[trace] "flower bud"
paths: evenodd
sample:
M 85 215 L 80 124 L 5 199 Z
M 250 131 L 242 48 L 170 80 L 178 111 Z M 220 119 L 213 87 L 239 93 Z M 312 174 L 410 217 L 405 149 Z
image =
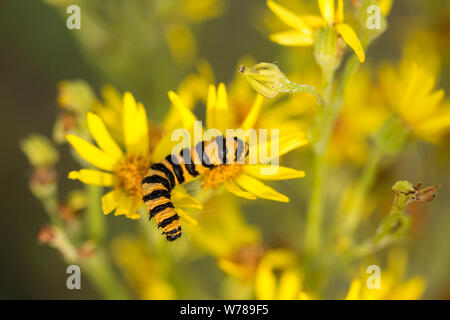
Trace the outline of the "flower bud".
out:
M 22 151 L 24 152 L 32 165 L 37 168 L 42 167 L 50 167 L 56 164 L 59 159 L 59 155 L 57 151 L 52 144 L 49 139 L 44 136 L 37 134 L 33 134 L 28 137 L 22 141 L 21 146 Z
M 393 185 L 392 190 L 397 193 L 407 194 L 411 193 L 415 193 L 416 189 L 415 190 L 414 185 L 407 181 L 398 181 Z
M 85 82 L 81 80 L 75 80 L 73 81 L 62 81 L 59 85 L 59 93 L 58 102 L 61 107 L 68 111 L 78 114 L 84 114 L 89 111 L 90 111 L 95 100 L 95 95 L 92 90 L 90 86 Z
M 336 28 L 329 26 L 325 27 L 322 27 L 317 30 L 315 34 L 314 47 L 314 53 L 315 59 L 318 64 L 321 68 L 324 74 L 328 75 L 336 70 L 339 66 L 341 62 L 344 50 L 345 45 L 341 37 L 337 33 Z
M 263 62 L 251 67 L 241 66 L 240 72 L 247 79 L 249 83 L 258 93 L 267 98 L 271 98 L 275 96 L 278 92 L 282 91 L 287 86 L 289 82 L 285 76 L 275 64 Z

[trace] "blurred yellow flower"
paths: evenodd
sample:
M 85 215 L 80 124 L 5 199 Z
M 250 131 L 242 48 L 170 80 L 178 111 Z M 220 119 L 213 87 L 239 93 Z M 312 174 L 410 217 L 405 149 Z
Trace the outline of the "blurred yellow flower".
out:
M 126 238 L 118 238 L 114 240 L 112 248 L 114 257 L 118 265 L 127 281 L 136 292 L 142 300 L 165 300 L 176 299 L 177 295 L 176 290 L 172 284 L 167 279 L 168 275 L 168 271 L 163 262 L 155 256 L 153 256 L 143 244 L 136 239 Z
M 267 0 L 267 4 L 270 10 L 280 18 L 285 23 L 294 29 L 291 30 L 275 33 L 270 36 L 271 40 L 282 45 L 291 46 L 312 46 L 314 42 L 315 31 L 319 28 L 325 26 L 332 26 L 342 38 L 354 51 L 361 63 L 365 61 L 365 54 L 360 41 L 354 30 L 348 24 L 344 23 L 344 17 L 343 0 L 338 0 L 337 8 L 335 11 L 335 4 L 334 0 L 318 0 L 318 5 L 320 10 L 321 16 L 313 15 L 305 15 L 299 16 L 271 0 Z
M 445 133 L 449 131 L 450 127 L 450 103 L 443 101 L 445 92 L 441 89 L 435 90 L 436 78 L 428 69 L 425 64 L 409 59 L 404 59 L 396 69 L 390 65 L 386 65 L 381 69 L 379 78 L 389 105 L 399 116 L 416 137 L 432 142 L 436 142 L 440 140 Z
M 388 265 L 386 270 L 381 269 L 380 282 L 380 289 L 370 289 L 358 278 L 354 279 L 351 284 L 346 297 L 347 300 L 415 300 L 420 298 L 426 287 L 426 283 L 424 279 L 417 276 L 404 280 L 408 259 L 408 255 L 406 250 L 402 248 L 398 248 L 389 250 L 388 259 Z M 367 277 L 366 272 L 364 277 Z
M 124 215 L 131 219 L 140 219 L 140 214 L 136 212 L 143 203 L 142 198 L 141 182 L 153 160 L 156 160 L 150 152 L 149 130 L 145 108 L 141 103 L 137 103 L 131 93 L 127 92 L 123 98 L 123 119 L 121 123 L 123 127 L 123 139 L 126 149 L 125 153 L 111 136 L 102 118 L 93 113 L 87 113 L 87 126 L 98 147 L 74 135 L 67 135 L 67 139 L 80 156 L 98 169 L 82 169 L 78 171 L 72 171 L 68 174 L 70 179 L 76 179 L 88 184 L 114 188 L 101 198 L 103 214 L 108 214 L 114 211 L 116 215 Z M 178 188 L 174 190 L 174 206 L 201 207 L 197 200 L 191 197 Z M 185 215 L 180 212 L 182 217 Z
M 215 188 L 224 184 L 228 191 L 246 199 L 252 199 L 261 198 L 284 202 L 288 202 L 289 198 L 282 194 L 276 191 L 259 180 L 283 180 L 304 177 L 305 173 L 302 171 L 280 166 L 275 174 L 269 175 L 260 174 L 270 166 L 266 164 L 231 164 L 224 166 L 219 166 L 210 170 L 204 175 L 202 184 L 205 189 L 211 188 Z M 243 121 L 240 125 L 233 124 L 225 85 L 222 82 L 217 89 L 214 85 L 210 85 L 208 93 L 206 116 L 206 129 L 218 129 L 224 134 L 227 129 L 239 128 L 245 131 L 253 127 L 259 115 L 263 100 L 262 96 L 257 95 L 251 109 Z M 278 143 L 279 147 L 279 151 L 278 155 L 281 156 L 308 143 L 304 133 L 298 132 L 293 134 L 281 137 L 276 142 L 268 141 L 263 144 L 260 143 L 256 146 L 249 146 L 257 151 L 255 154 L 260 154 L 259 149 L 266 147 L 269 151 L 271 143 Z M 197 119 L 193 113 L 186 107 L 177 94 L 173 92 L 169 92 L 169 97 L 175 107 L 178 111 L 181 120 L 185 129 L 193 130 L 194 123 Z
M 301 292 L 302 280 L 302 276 L 299 270 L 296 255 L 291 251 L 287 249 L 274 249 L 266 252 L 258 266 L 255 277 L 255 295 L 257 299 L 264 300 L 283 300 L 306 299 L 307 295 Z

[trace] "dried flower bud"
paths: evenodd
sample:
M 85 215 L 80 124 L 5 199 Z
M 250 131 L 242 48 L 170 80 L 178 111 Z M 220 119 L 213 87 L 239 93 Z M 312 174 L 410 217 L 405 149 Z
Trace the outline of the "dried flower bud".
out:
M 39 244 L 45 244 L 49 243 L 54 239 L 55 235 L 55 234 L 51 226 L 44 226 L 39 230 L 37 238 Z

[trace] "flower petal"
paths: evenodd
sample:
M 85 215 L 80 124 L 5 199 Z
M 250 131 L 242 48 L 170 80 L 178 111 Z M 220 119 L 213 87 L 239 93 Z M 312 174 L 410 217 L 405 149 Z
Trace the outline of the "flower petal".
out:
M 115 178 L 113 174 L 90 169 L 81 169 L 83 170 L 69 172 L 68 178 L 74 180 L 78 180 L 86 184 L 101 186 L 113 186 L 115 183 Z
M 270 39 L 274 42 L 275 42 L 281 45 L 290 46 L 311 46 L 313 43 L 313 37 L 310 35 L 306 35 L 294 30 L 290 30 L 288 31 L 281 32 L 275 33 L 270 35 Z
M 360 297 L 361 281 L 358 279 L 354 279 L 351 284 L 350 288 L 345 299 L 346 300 L 356 300 L 360 299 Z
M 269 0 L 267 4 L 270 10 L 276 15 L 285 23 L 291 27 L 299 31 L 305 35 L 312 35 L 313 31 L 309 27 L 302 19 L 302 18 L 291 11 L 279 5 L 273 1 Z
M 340 23 L 336 25 L 337 30 L 342 37 L 345 42 L 353 49 L 362 64 L 365 60 L 365 54 L 360 41 L 358 37 L 352 28 L 348 25 L 344 23 Z
M 260 113 L 261 107 L 263 102 L 263 98 L 262 96 L 258 94 L 249 113 L 248 113 L 241 126 L 239 127 L 241 128 L 245 131 L 251 128 L 253 128 Z
M 301 285 L 301 278 L 297 270 L 293 269 L 289 269 L 282 273 L 279 282 L 279 288 L 278 299 L 283 300 L 292 300 L 297 298 Z
M 110 213 L 116 209 L 119 205 L 119 200 L 122 195 L 121 191 L 118 189 L 114 189 L 102 196 L 101 200 L 103 213 L 106 215 Z
M 286 196 L 276 191 L 270 187 L 266 185 L 260 181 L 245 174 L 240 174 L 235 180 L 239 186 L 255 195 L 260 198 L 266 199 L 283 202 L 289 202 L 289 198 Z
M 186 129 L 193 127 L 194 123 L 197 119 L 193 113 L 188 109 L 186 107 L 183 103 L 180 98 L 175 92 L 171 91 L 170 90 L 168 94 L 170 100 L 179 113 L 180 118 L 182 119 L 183 127 Z
M 249 174 L 257 178 L 264 180 L 284 180 L 298 178 L 302 178 L 306 175 L 304 171 L 294 169 L 286 167 L 278 166 L 276 173 L 272 174 L 263 174 L 264 171 L 270 172 L 274 166 L 258 164 L 254 165 L 248 165 L 244 166 L 244 171 Z
M 343 0 L 338 0 L 338 4 L 336 12 L 336 18 L 335 16 L 336 23 L 340 23 L 344 21 L 344 11 Z
M 117 144 L 113 139 L 107 129 L 102 119 L 97 115 L 93 113 L 89 112 L 87 115 L 87 122 L 88 128 L 97 144 L 103 151 L 112 157 L 117 161 L 123 157 L 123 153 Z
M 225 185 L 228 191 L 238 196 L 246 199 L 253 200 L 257 199 L 257 197 L 251 193 L 243 190 L 237 185 L 232 181 L 227 181 L 226 180 Z
M 230 118 L 230 114 L 229 109 L 227 93 L 226 87 L 224 83 L 220 83 L 218 87 L 217 100 L 215 107 L 214 114 L 214 126 L 212 128 L 221 130 L 224 135 L 227 129 L 232 129 Z
M 200 209 L 200 211 L 203 207 L 201 203 L 196 199 L 180 189 L 175 189 L 172 193 L 171 200 L 175 207 L 183 207 Z
M 334 4 L 334 0 L 318 0 L 319 7 L 322 17 L 330 24 L 334 22 L 334 17 L 335 11 Z
M 215 122 L 214 124 L 215 119 L 214 108 L 215 110 L 216 100 L 217 100 L 216 89 L 214 85 L 210 85 L 208 89 L 207 105 L 206 114 L 206 127 L 209 128 L 214 128 Z
M 118 203 L 118 207 L 114 213 L 115 216 L 122 215 L 126 215 L 127 218 L 135 220 L 140 218 L 140 216 L 137 212 L 138 204 L 138 202 L 134 199 L 125 194 L 122 193 L 122 196 L 119 198 Z
M 127 151 L 140 155 L 147 155 L 149 150 L 149 135 L 147 118 L 145 109 L 141 103 L 136 104 L 136 102 L 132 94 L 127 91 L 124 96 L 124 109 L 123 120 L 125 143 Z
M 183 210 L 181 208 L 177 208 L 176 211 L 177 213 L 183 221 L 187 224 L 191 226 L 197 226 L 198 224 L 198 222 L 189 215 Z
M 66 137 L 68 141 L 82 158 L 89 162 L 97 168 L 109 171 L 113 171 L 117 161 L 112 157 L 90 143 L 74 135 L 69 134 Z

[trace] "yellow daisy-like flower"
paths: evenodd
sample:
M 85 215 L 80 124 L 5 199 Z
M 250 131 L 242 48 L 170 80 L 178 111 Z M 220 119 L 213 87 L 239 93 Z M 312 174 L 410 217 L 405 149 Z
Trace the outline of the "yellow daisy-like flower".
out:
M 154 152 L 150 153 L 149 140 L 149 128 L 145 108 L 141 103 L 137 103 L 131 93 L 127 92 L 123 98 L 123 139 L 126 151 L 122 150 L 110 134 L 102 118 L 93 113 L 87 113 L 87 126 L 98 147 L 74 135 L 67 135 L 67 139 L 80 156 L 98 169 L 84 169 L 69 172 L 69 178 L 79 180 L 84 183 L 94 185 L 114 188 L 101 198 L 103 214 L 108 214 L 114 211 L 115 215 L 124 215 L 131 219 L 139 219 L 140 215 L 136 210 L 143 204 L 142 197 L 141 182 L 153 160 L 161 160 L 154 157 Z M 201 208 L 200 204 L 196 199 L 191 197 L 178 188 L 174 190 L 173 199 L 174 206 Z M 191 221 L 180 209 L 180 215 Z
M 420 298 L 426 287 L 426 281 L 421 277 L 417 276 L 404 280 L 408 257 L 407 251 L 401 248 L 389 250 L 388 259 L 388 265 L 386 270 L 382 270 L 380 280 L 380 288 L 369 289 L 365 283 L 362 283 L 361 279 L 355 278 L 352 282 L 346 296 L 346 300 L 415 300 Z M 366 272 L 364 277 L 368 277 Z
M 260 198 L 283 202 L 288 202 L 289 198 L 273 189 L 259 180 L 282 180 L 305 177 L 305 172 L 280 166 L 275 174 L 269 175 L 260 174 L 270 166 L 266 164 L 227 164 L 229 165 L 219 166 L 208 171 L 203 178 L 203 189 L 215 188 L 223 184 L 232 193 L 247 199 L 253 199 Z M 259 115 L 263 100 L 262 96 L 257 95 L 252 107 L 243 121 L 238 127 L 232 123 L 227 94 L 226 86 L 222 82 L 217 88 L 213 85 L 209 86 L 208 94 L 206 116 L 206 129 L 219 129 L 224 135 L 227 129 L 239 128 L 245 131 L 253 127 Z M 278 139 L 279 150 L 278 156 L 281 156 L 308 143 L 304 133 L 299 132 L 281 137 Z M 185 106 L 177 94 L 173 92 L 169 92 L 169 97 L 173 104 L 179 112 L 180 119 L 182 119 L 184 128 L 189 130 L 193 129 L 194 123 L 197 119 L 193 113 Z M 257 155 L 260 148 L 268 148 L 265 150 L 270 150 L 270 144 L 276 141 L 267 141 L 265 144 L 259 143 L 255 146 L 250 146 L 250 149 L 255 148 Z
M 256 272 L 254 285 L 256 298 L 262 300 L 289 300 L 298 299 L 305 300 L 309 298 L 305 293 L 301 291 L 302 281 L 302 277 L 298 267 L 296 254 L 287 249 L 278 249 L 274 250 L 270 250 L 263 256 Z
M 417 137 L 433 142 L 439 140 L 444 134 L 450 130 L 450 107 L 443 102 L 444 96 L 444 90 L 435 90 L 436 78 L 424 66 L 412 61 L 404 60 L 398 69 L 391 66 L 385 66 L 380 73 L 380 80 L 389 104 L 391 107 L 401 118 Z
M 287 46 L 312 46 L 314 42 L 315 31 L 319 28 L 325 26 L 331 26 L 335 28 L 337 32 L 342 38 L 354 51 L 361 63 L 365 61 L 365 54 L 360 41 L 356 33 L 348 24 L 344 23 L 344 19 L 343 0 L 338 0 L 337 8 L 335 11 L 335 4 L 334 0 L 318 0 L 321 16 L 313 15 L 305 15 L 299 16 L 271 0 L 266 2 L 271 11 L 275 14 L 285 23 L 294 29 L 291 30 L 275 33 L 270 36 L 271 40 L 279 44 Z

